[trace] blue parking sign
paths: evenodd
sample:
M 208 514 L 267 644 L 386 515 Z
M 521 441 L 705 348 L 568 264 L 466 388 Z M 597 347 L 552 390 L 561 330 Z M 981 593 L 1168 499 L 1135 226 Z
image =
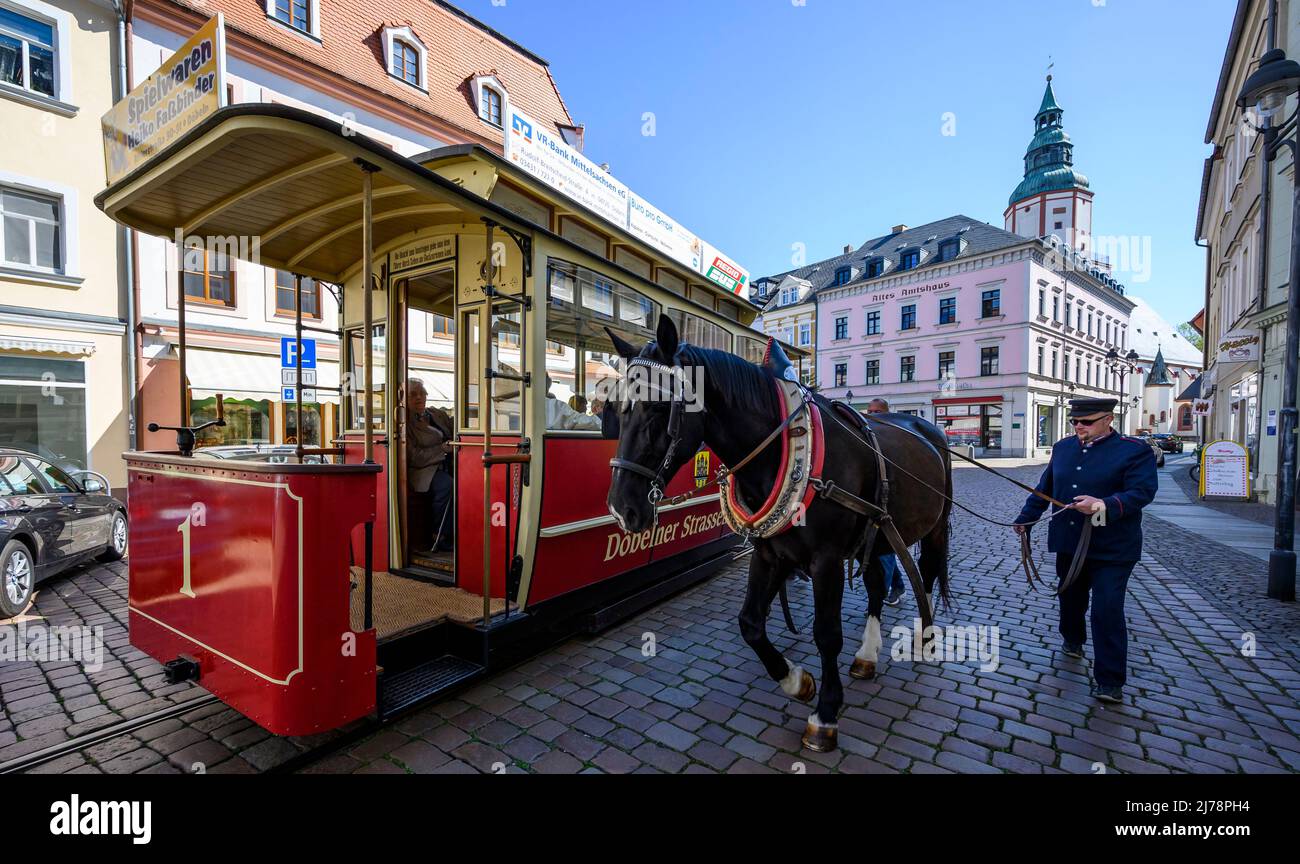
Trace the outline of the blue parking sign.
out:
M 281 344 L 281 359 L 283 368 L 296 368 L 297 362 L 296 354 L 297 346 L 297 340 L 292 337 L 282 337 Z M 316 339 L 302 339 L 302 368 L 316 368 Z

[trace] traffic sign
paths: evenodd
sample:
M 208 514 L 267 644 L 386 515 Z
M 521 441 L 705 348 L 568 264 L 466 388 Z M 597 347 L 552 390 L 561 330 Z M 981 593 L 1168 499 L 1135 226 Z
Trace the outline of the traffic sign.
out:
M 297 358 L 297 340 L 292 337 L 282 337 L 281 344 L 281 360 L 283 368 L 296 368 Z M 316 339 L 302 339 L 302 369 L 316 368 Z
M 282 385 L 288 387 L 296 386 L 297 382 L 297 369 L 293 367 L 282 368 Z M 315 369 L 303 368 L 301 383 L 306 386 L 313 386 L 317 385 L 317 373 Z
M 282 401 L 288 403 L 297 401 L 296 392 L 296 388 L 291 386 L 286 386 L 282 388 Z M 315 403 L 317 400 L 317 392 L 315 389 L 303 388 L 302 395 L 302 399 L 304 403 Z

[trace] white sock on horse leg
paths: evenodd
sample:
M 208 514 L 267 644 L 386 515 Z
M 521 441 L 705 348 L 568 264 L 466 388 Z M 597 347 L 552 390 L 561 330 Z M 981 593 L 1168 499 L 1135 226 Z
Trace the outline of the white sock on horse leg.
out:
M 802 667 L 791 663 L 787 658 L 788 674 L 779 682 L 782 690 L 788 696 L 796 696 L 802 688 L 803 676 L 803 672 Z
M 854 656 L 858 659 L 873 663 L 877 662 L 879 651 L 883 644 L 880 619 L 874 616 L 868 615 L 862 646 Z
M 837 722 L 825 723 L 821 721 L 816 710 L 814 710 L 810 715 L 808 719 L 808 726 L 811 728 L 837 728 Z

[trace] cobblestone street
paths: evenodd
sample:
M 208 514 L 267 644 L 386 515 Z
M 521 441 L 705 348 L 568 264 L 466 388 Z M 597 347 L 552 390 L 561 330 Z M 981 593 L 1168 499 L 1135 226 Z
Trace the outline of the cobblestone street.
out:
M 1130 677 L 1124 706 L 1105 707 L 1089 697 L 1089 666 L 1059 653 L 1053 598 L 1026 589 L 1009 532 L 956 511 L 951 569 L 955 607 L 937 616 L 938 625 L 998 627 L 998 667 L 984 670 L 979 662 L 915 663 L 888 660 L 894 626 L 913 627 L 914 603 L 885 609 L 881 674 L 871 683 L 847 678 L 847 665 L 860 640 L 866 605 L 860 582 L 846 594 L 845 649 L 840 664 L 847 694 L 837 753 L 815 754 L 799 748 L 808 708 L 783 696 L 741 639 L 735 621 L 745 585 L 746 561 L 593 639 L 574 639 L 304 769 L 328 773 L 569 772 L 1109 772 L 1300 772 L 1300 609 L 1263 599 L 1263 570 L 1256 559 L 1147 515 L 1147 556 L 1135 572 L 1128 599 Z M 45 584 L 27 624 L 105 626 L 104 668 L 87 674 L 75 663 L 10 663 L 0 671 L 0 762 L 204 692 L 190 685 L 166 685 L 159 666 L 125 641 L 125 567 L 108 564 L 79 570 Z M 223 706 L 213 705 L 42 766 L 40 772 L 166 772 L 256 772 L 284 762 L 315 742 L 275 738 Z M 811 592 L 798 582 L 790 594 L 801 636 L 788 634 L 774 613 L 768 631 L 786 656 L 818 675 L 819 663 L 811 637 Z M 956 470 L 957 495 L 997 518 L 1011 518 L 1022 497 L 1008 485 L 978 470 Z M 1039 467 L 1010 469 L 1021 480 L 1035 481 Z M 656 652 L 644 657 L 642 647 L 652 633 Z M 1254 656 L 1243 656 L 1241 645 L 1253 638 Z M 1186 469 L 1171 458 L 1168 471 Z

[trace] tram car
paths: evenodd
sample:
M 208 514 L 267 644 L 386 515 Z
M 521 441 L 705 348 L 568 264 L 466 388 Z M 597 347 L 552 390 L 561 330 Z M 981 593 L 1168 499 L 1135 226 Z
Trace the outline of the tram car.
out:
M 603 384 L 619 375 L 606 327 L 635 345 L 650 340 L 661 311 L 673 319 L 686 341 L 760 361 L 766 338 L 748 326 L 756 312 L 748 302 L 481 146 L 453 146 L 407 158 L 329 119 L 281 105 L 223 107 L 96 196 L 96 204 L 115 221 L 156 237 L 257 237 L 258 262 L 337 291 L 340 313 L 336 327 L 296 324 L 298 340 L 317 330 L 340 343 L 340 431 L 327 447 L 295 446 L 287 457 L 204 450 L 202 443 L 220 429 L 222 398 L 205 423 L 195 423 L 187 377 L 184 286 L 177 284 L 179 386 L 169 416 L 144 416 L 151 429 L 176 432 L 175 449 L 125 453 L 131 525 L 129 617 L 131 644 L 164 663 L 172 680 L 193 680 L 271 732 L 282 735 L 318 734 L 371 715 L 388 717 L 473 680 L 575 630 L 597 630 L 712 573 L 735 555 L 740 541 L 721 521 L 716 492 L 662 508 L 654 534 L 628 535 L 619 528 L 604 502 L 615 436 L 599 402 Z M 411 336 L 435 325 L 454 347 L 450 369 L 419 369 L 412 359 Z M 671 481 L 667 498 L 701 486 L 720 466 L 706 450 Z

